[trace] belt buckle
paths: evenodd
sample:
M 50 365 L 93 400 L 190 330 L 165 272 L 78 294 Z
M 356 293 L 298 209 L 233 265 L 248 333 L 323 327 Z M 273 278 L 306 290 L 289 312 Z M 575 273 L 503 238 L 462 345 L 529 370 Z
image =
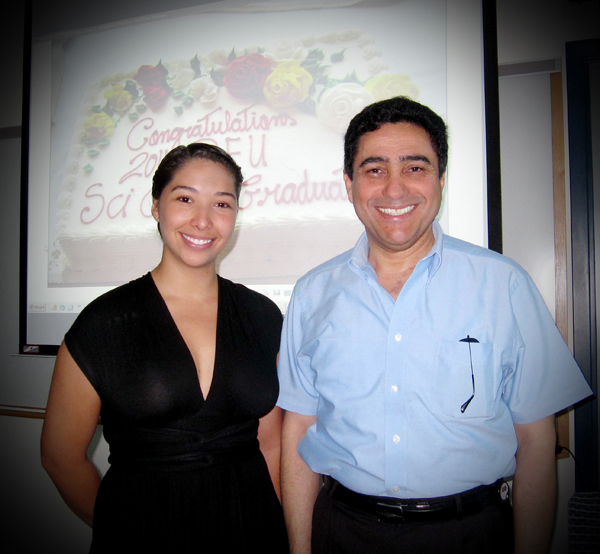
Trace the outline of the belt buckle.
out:
M 506 481 L 502 481 L 498 491 L 502 502 L 504 502 L 509 499 L 510 489 L 508 484 Z
M 376 503 L 377 508 L 377 512 L 378 519 L 383 518 L 387 521 L 391 523 L 404 523 L 405 520 L 402 505 L 394 505 L 388 504 L 381 502 Z

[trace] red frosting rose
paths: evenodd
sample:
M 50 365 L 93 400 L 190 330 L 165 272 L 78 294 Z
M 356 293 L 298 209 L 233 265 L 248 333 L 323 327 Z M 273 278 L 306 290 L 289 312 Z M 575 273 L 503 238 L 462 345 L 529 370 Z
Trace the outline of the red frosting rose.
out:
M 166 84 L 164 73 L 158 67 L 149 65 L 142 65 L 138 70 L 134 78 L 142 88 L 154 86 L 161 86 L 162 84 Z
M 223 80 L 223 84 L 234 97 L 245 99 L 259 99 L 263 97 L 263 89 L 266 78 L 272 72 L 273 62 L 259 53 L 245 55 L 235 59 L 227 66 Z
M 167 99 L 169 95 L 168 91 L 161 87 L 148 87 L 143 89 L 144 91 L 144 101 L 152 110 L 156 110 L 164 104 Z
M 153 110 L 160 108 L 166 101 L 170 93 L 170 88 L 167 83 L 165 77 L 165 71 L 159 67 L 147 65 L 142 65 L 139 69 L 134 77 L 135 81 L 141 86 L 144 94 L 144 102 Z

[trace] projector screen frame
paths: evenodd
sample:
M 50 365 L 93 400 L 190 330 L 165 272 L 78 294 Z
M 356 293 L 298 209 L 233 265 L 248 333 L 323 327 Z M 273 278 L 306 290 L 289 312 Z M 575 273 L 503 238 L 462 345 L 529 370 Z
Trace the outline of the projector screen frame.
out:
M 486 182 L 484 190 L 487 211 L 483 215 L 487 229 L 487 236 L 484 237 L 491 249 L 501 252 L 502 247 L 500 159 L 499 137 L 498 84 L 496 29 L 496 2 L 489 0 L 481 0 L 481 31 L 482 35 L 483 77 L 482 100 L 484 111 L 484 158 Z M 20 309 L 19 328 L 19 353 L 24 355 L 43 356 L 55 356 L 58 350 L 59 344 L 30 344 L 27 339 L 27 317 L 28 307 L 27 288 L 28 266 L 27 255 L 28 245 L 29 185 L 31 101 L 32 38 L 32 12 L 31 3 L 27 2 L 25 9 L 23 99 L 21 169 L 20 289 L 19 294 Z

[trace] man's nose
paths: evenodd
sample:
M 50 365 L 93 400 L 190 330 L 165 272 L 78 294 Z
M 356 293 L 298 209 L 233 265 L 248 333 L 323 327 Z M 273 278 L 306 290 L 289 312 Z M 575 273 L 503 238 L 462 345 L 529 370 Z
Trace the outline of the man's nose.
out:
M 389 197 L 394 199 L 403 197 L 407 193 L 406 179 L 401 171 L 394 171 L 390 173 L 384 191 L 385 196 Z

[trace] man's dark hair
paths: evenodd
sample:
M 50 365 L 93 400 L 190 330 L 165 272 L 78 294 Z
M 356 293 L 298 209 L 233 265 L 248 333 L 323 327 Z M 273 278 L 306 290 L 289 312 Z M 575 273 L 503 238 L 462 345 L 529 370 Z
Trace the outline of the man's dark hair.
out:
M 428 133 L 433 149 L 437 155 L 439 167 L 439 177 L 441 178 L 446 169 L 448 158 L 448 144 L 447 127 L 442 118 L 426 106 L 404 96 L 400 96 L 370 104 L 352 119 L 345 135 L 344 150 L 344 172 L 353 180 L 353 165 L 357 152 L 360 139 L 366 133 L 375 131 L 385 124 L 406 122 L 421 127 Z

